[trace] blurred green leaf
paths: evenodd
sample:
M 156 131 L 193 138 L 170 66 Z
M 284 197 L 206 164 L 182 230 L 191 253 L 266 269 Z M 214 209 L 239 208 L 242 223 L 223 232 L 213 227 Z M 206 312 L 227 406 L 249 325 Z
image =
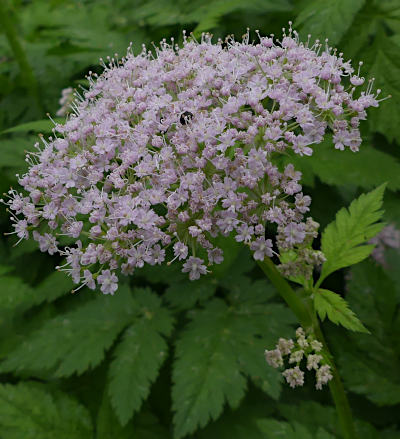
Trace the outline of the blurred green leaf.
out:
M 304 39 L 307 34 L 311 34 L 313 40 L 318 38 L 323 42 L 327 37 L 329 40 L 329 45 L 334 45 L 338 44 L 341 38 L 350 27 L 356 14 L 362 7 L 366 0 L 353 0 L 350 2 L 346 0 L 308 0 L 300 3 L 299 13 L 295 21 L 295 27 L 300 27 L 301 34 Z
M 323 429 L 319 428 L 316 435 L 312 435 L 304 426 L 297 422 L 289 423 L 272 419 L 265 419 L 258 422 L 259 427 L 264 434 L 266 439 L 278 439 L 282 438 L 289 439 L 334 439 L 334 436 L 328 433 Z
M 48 439 L 52 438 L 67 439 L 87 439 L 92 437 L 92 427 L 89 414 L 84 407 L 66 395 L 58 392 L 53 394 L 49 393 L 44 386 L 37 383 L 20 383 L 16 385 L 6 384 L 0 384 L 0 415 L 1 437 L 5 439 Z
M 1 134 L 16 133 L 35 132 L 50 133 L 54 127 L 53 121 L 49 120 L 40 120 L 21 124 L 5 130 L 0 133 Z M 61 124 L 65 122 L 65 118 L 54 118 L 54 122 Z
M 320 144 L 315 146 L 313 155 L 309 157 L 301 157 L 294 154 L 284 160 L 287 163 L 293 163 L 297 169 L 303 172 L 308 182 L 314 183 L 314 177 L 317 176 L 322 182 L 330 185 L 341 186 L 352 185 L 360 187 L 364 189 L 371 189 L 385 182 L 388 182 L 387 187 L 392 190 L 396 190 L 400 189 L 400 163 L 392 156 L 369 145 L 362 145 L 359 152 L 355 153 L 348 149 L 344 151 L 336 150 L 333 145 L 331 136 L 329 136 Z
M 380 98 L 391 96 L 391 98 L 385 101 L 380 103 L 379 111 L 371 112 L 369 120 L 370 125 L 374 131 L 378 131 L 387 137 L 390 142 L 400 138 L 400 128 L 395 115 L 400 105 L 400 42 L 390 38 L 380 31 L 375 39 L 374 43 L 369 50 L 365 60 L 368 65 L 368 73 L 370 78 L 376 78 L 374 86 L 382 90 Z
M 388 405 L 400 403 L 400 381 L 398 373 L 400 366 L 400 346 L 397 341 L 399 326 L 396 320 L 398 309 L 398 303 L 395 284 L 382 268 L 370 261 L 365 261 L 352 268 L 347 297 L 351 306 L 357 313 L 371 332 L 371 336 L 360 335 L 352 336 L 349 345 L 339 350 L 339 362 L 346 384 L 350 390 L 364 395 L 378 405 Z

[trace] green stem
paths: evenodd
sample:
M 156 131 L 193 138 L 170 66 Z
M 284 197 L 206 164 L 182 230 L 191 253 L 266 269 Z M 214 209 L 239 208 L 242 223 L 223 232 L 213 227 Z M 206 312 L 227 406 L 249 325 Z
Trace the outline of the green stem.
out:
M 355 439 L 356 437 L 350 406 L 339 374 L 322 332 L 317 318 L 315 314 L 293 289 L 290 285 L 279 272 L 272 261 L 268 257 L 263 261 L 257 261 L 260 267 L 297 317 L 301 325 L 304 329 L 313 328 L 316 337 L 323 345 L 325 350 L 330 357 L 331 369 L 333 378 L 329 383 L 330 390 L 336 409 L 344 439 Z
M 313 326 L 313 322 L 312 317 L 304 303 L 299 296 L 295 292 L 287 281 L 283 277 L 276 268 L 273 262 L 269 258 L 265 258 L 264 261 L 258 261 L 258 264 L 286 302 L 294 313 L 303 327 L 306 328 Z
M 0 24 L 4 31 L 7 39 L 12 50 L 16 61 L 19 66 L 22 78 L 25 83 L 25 87 L 33 98 L 40 112 L 44 112 L 41 102 L 38 89 L 38 85 L 24 50 L 20 42 L 8 7 L 7 8 L 6 0 L 0 0 Z

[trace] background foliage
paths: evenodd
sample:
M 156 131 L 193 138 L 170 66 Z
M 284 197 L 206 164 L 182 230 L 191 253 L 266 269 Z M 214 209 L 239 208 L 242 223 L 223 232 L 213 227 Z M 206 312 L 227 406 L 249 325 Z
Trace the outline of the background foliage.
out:
M 296 320 L 253 263 L 249 254 L 233 242 L 225 241 L 227 260 L 206 278 L 190 283 L 176 266 L 143 269 L 111 298 L 85 289 L 72 297 L 70 280 L 53 269 L 60 261 L 39 252 L 31 241 L 12 247 L 16 239 L 3 237 L 0 245 L 0 439 L 85 438 L 179 439 L 185 437 L 204 439 L 267 439 L 271 438 L 326 439 L 340 437 L 328 390 L 316 391 L 311 383 L 296 392 L 283 385 L 280 373 L 264 364 L 263 349 L 272 347 L 278 337 L 293 336 Z M 323 227 L 333 219 L 336 211 L 361 193 L 388 181 L 384 204 L 386 221 L 400 226 L 400 206 L 397 192 L 400 188 L 400 119 L 400 4 L 398 0 L 148 0 L 31 0 L 0 1 L 10 10 L 9 23 L 15 29 L 33 72 L 33 81 L 11 48 L 3 25 L 0 29 L 0 191 L 16 185 L 15 172 L 24 172 L 24 150 L 31 149 L 39 133 L 48 133 L 52 124 L 44 121 L 46 113 L 56 114 L 61 88 L 85 85 L 84 77 L 90 70 L 101 72 L 97 59 L 118 53 L 123 55 L 130 41 L 137 52 L 143 44 L 173 36 L 179 43 L 183 28 L 196 34 L 209 30 L 218 38 L 233 33 L 239 38 L 248 28 L 278 35 L 290 19 L 305 40 L 310 32 L 314 38 L 327 39 L 353 61 L 364 60 L 363 74 L 376 78 L 376 86 L 393 97 L 372 113 L 363 131 L 364 143 L 359 154 L 335 151 L 327 139 L 310 158 L 296 158 L 296 166 L 303 171 L 306 192 L 313 197 L 312 214 Z M 338 360 L 353 409 L 360 438 L 400 439 L 399 411 L 400 407 L 400 297 L 399 254 L 393 250 L 386 253 L 387 267 L 379 267 L 371 259 L 327 278 L 322 287 L 341 291 L 371 334 L 353 334 L 325 321 L 323 327 Z M 4 233 L 10 228 L 5 210 L 0 213 L 0 227 Z

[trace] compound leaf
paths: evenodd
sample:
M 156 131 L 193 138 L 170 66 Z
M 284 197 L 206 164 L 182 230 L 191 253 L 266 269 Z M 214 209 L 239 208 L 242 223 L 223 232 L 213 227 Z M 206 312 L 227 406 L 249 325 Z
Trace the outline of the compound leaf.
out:
M 126 424 L 131 417 L 141 406 L 144 399 L 148 396 L 152 382 L 156 379 L 159 369 L 166 357 L 168 348 L 164 337 L 171 332 L 173 320 L 169 311 L 161 306 L 161 300 L 148 289 L 137 289 L 134 296 L 137 307 L 137 314 L 132 323 L 125 331 L 123 338 L 117 347 L 109 371 L 109 393 L 113 407 L 122 425 Z
M 267 345 L 275 342 L 278 337 L 291 332 L 290 324 L 295 321 L 286 308 L 279 304 L 266 303 L 261 290 L 251 288 L 233 292 L 229 297 L 230 307 L 222 299 L 215 299 L 208 303 L 204 309 L 195 313 L 191 321 L 178 340 L 176 348 L 176 358 L 173 369 L 173 384 L 172 397 L 173 401 L 175 433 L 178 438 L 195 431 L 197 427 L 203 427 L 212 419 L 216 419 L 221 415 L 225 401 L 233 408 L 237 407 L 246 392 L 246 375 L 261 382 L 261 387 L 274 398 L 279 397 L 279 374 L 274 375 L 272 382 L 269 382 L 271 376 L 263 358 L 263 351 Z
M 51 319 L 40 329 L 27 338 L 16 350 L 12 352 L 0 366 L 0 371 L 49 370 L 56 367 L 56 376 L 66 376 L 76 373 L 81 374 L 90 367 L 94 367 L 102 361 L 105 350 L 109 348 L 117 336 L 129 321 L 133 312 L 133 301 L 127 288 L 121 287 L 115 297 L 99 295 L 77 309 Z
M 355 264 L 367 258 L 375 246 L 366 244 L 367 241 L 380 232 L 384 225 L 383 223 L 378 223 L 384 212 L 381 210 L 385 185 L 382 185 L 369 193 L 363 194 L 352 202 L 348 208 L 342 208 L 336 215 L 335 220 L 328 225 L 322 234 L 321 249 L 327 259 L 323 266 L 319 284 L 331 273 L 341 268 Z

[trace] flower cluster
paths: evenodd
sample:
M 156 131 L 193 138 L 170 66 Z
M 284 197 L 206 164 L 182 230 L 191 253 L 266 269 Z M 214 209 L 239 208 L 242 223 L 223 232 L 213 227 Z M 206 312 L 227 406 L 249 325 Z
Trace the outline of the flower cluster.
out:
M 293 367 L 287 368 L 282 374 L 291 388 L 304 385 L 304 371 L 299 367 L 303 359 L 306 361 L 306 367 L 308 371 L 314 370 L 316 378 L 316 389 L 322 389 L 323 385 L 328 383 L 333 377 L 331 373 L 331 369 L 322 354 L 323 345 L 311 335 L 306 335 L 303 329 L 300 326 L 296 331 L 296 341 L 280 338 L 274 350 L 265 350 L 265 357 L 268 364 L 275 368 L 284 366 L 284 358 L 287 357 L 288 365 L 297 364 Z
M 75 282 L 112 294 L 117 288 L 117 273 L 130 274 L 138 267 L 179 260 L 192 280 L 208 272 L 207 266 L 223 261 L 222 250 L 214 244 L 216 235 L 233 235 L 236 240 L 249 246 L 257 260 L 297 248 L 303 251 L 302 258 L 310 264 L 320 264 L 322 256 L 303 244 L 316 233 L 316 223 L 303 220 L 311 201 L 309 196 L 303 195 L 300 183 L 301 174 L 292 165 L 280 166 L 282 154 L 310 155 L 329 129 L 333 134 L 335 148 L 357 151 L 360 144 L 359 121 L 365 119 L 367 107 L 378 105 L 377 94 L 371 93 L 372 83 L 362 92 L 355 91 L 365 80 L 328 44 L 300 42 L 298 34 L 290 28 L 280 41 L 272 37 L 258 37 L 258 41 L 250 44 L 248 32 L 241 42 L 230 39 L 213 44 L 209 35 L 203 35 L 200 42 L 185 36 L 182 48 L 164 41 L 152 52 L 145 48 L 135 57 L 130 50 L 123 60 L 110 59 L 102 75 L 89 74 L 90 89 L 72 103 L 73 112 L 64 125 L 56 124 L 53 136 L 28 155 L 29 171 L 18 179 L 25 192 L 10 190 L 6 203 L 12 213 L 15 232 L 20 239 L 27 239 L 31 233 L 42 251 L 64 255 L 67 263 L 61 268 L 70 274 Z M 265 225 L 269 222 L 277 227 L 277 245 L 265 237 Z M 66 247 L 60 246 L 61 236 L 67 236 L 72 244 Z

